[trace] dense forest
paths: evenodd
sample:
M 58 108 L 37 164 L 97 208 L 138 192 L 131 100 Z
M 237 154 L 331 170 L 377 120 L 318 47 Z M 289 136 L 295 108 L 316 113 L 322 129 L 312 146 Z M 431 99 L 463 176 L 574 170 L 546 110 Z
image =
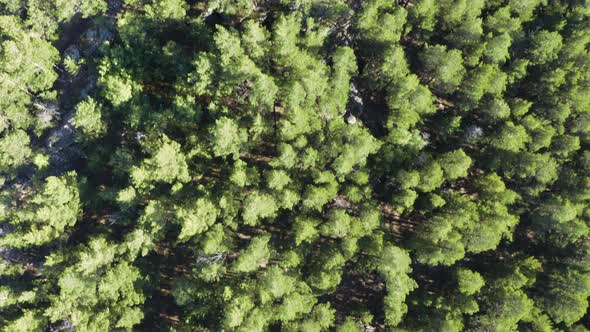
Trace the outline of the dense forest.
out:
M 590 0 L 0 0 L 0 330 L 8 332 L 47 331 L 341 331 L 478 331 L 581 332 L 590 330 L 590 150 Z

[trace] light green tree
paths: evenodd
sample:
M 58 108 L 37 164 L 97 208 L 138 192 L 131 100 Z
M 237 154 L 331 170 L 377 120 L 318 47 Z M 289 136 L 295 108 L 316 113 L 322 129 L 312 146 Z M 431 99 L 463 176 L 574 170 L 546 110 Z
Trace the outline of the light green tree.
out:
M 163 182 L 172 184 L 176 181 L 183 182 L 188 182 L 190 179 L 185 155 L 181 151 L 181 145 L 164 135 L 156 142 L 156 145 L 152 152 L 152 157 L 144 160 L 139 166 L 132 167 L 131 172 L 131 177 L 134 185 L 139 188 L 149 188 L 155 182 Z
M 247 247 L 243 250 L 238 258 L 232 266 L 232 270 L 239 272 L 252 272 L 262 266 L 265 266 L 268 262 L 271 254 L 269 246 L 270 236 L 266 235 L 253 238 Z
M 67 228 L 74 226 L 81 212 L 80 200 L 76 172 L 68 172 L 64 176 L 58 177 L 53 176 L 46 178 L 44 182 L 34 189 L 33 196 L 16 209 L 4 205 L 4 210 L 10 211 L 2 217 L 3 219 L 14 225 L 16 230 L 0 238 L 0 243 L 13 247 L 25 247 L 43 244 L 61 237 L 67 232 Z
M 278 207 L 274 199 L 271 195 L 265 193 L 257 192 L 253 192 L 248 194 L 244 201 L 243 206 L 243 219 L 245 224 L 250 225 L 256 225 L 260 219 L 271 217 L 275 216 L 278 209 Z
M 462 79 L 465 74 L 465 69 L 463 66 L 463 60 L 461 51 L 457 50 L 447 50 L 446 46 L 438 45 L 433 46 L 427 46 L 420 55 L 421 62 L 423 67 L 424 75 L 431 80 L 431 86 L 444 93 L 452 93 L 461 83 Z
M 5 173 L 12 173 L 16 168 L 25 164 L 32 155 L 32 151 L 29 145 L 30 141 L 28 134 L 22 130 L 15 130 L 0 139 L 0 172 Z
M 417 287 L 417 283 L 407 275 L 412 271 L 410 266 L 411 260 L 409 254 L 401 248 L 390 246 L 386 246 L 383 251 L 379 260 L 377 268 L 384 278 L 386 283 L 387 291 L 384 301 L 385 319 L 385 325 L 392 327 L 398 325 L 408 310 L 404 300 L 409 293 Z
M 447 179 L 455 179 L 467 176 L 468 170 L 472 163 L 471 159 L 463 150 L 459 149 L 459 150 L 452 151 L 441 155 L 438 160 L 438 161 L 444 172 Z
M 193 204 L 191 204 L 184 207 L 179 207 L 176 211 L 176 216 L 181 224 L 182 228 L 178 237 L 179 241 L 186 241 L 195 235 L 205 232 L 208 228 L 214 224 L 217 218 L 219 211 L 212 202 L 205 198 L 200 198 Z
M 235 159 L 240 151 L 241 144 L 242 144 L 244 135 L 240 130 L 234 120 L 224 117 L 217 120 L 214 127 L 211 132 L 211 141 L 214 156 L 220 156 L 233 155 Z
M 73 122 L 74 126 L 82 132 L 82 137 L 85 139 L 92 139 L 100 137 L 105 132 L 106 128 L 101 116 L 101 112 L 100 108 L 94 100 L 94 99 L 90 97 L 76 105 L 76 113 Z

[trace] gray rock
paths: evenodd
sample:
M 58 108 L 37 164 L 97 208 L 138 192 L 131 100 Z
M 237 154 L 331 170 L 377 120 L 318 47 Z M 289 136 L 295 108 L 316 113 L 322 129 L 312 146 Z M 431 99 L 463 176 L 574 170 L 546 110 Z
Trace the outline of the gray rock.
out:
M 350 114 L 346 117 L 346 122 L 351 125 L 356 124 L 357 120 L 357 119 L 354 115 Z

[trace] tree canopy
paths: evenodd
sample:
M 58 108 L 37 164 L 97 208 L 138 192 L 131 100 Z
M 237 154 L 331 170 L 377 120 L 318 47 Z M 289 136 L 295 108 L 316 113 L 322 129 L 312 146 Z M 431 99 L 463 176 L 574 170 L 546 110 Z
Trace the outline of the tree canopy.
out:
M 588 331 L 590 327 L 590 151 L 590 2 L 579 0 L 370 0 L 294 1 L 197 0 L 0 0 L 0 331 L 548 331 Z

